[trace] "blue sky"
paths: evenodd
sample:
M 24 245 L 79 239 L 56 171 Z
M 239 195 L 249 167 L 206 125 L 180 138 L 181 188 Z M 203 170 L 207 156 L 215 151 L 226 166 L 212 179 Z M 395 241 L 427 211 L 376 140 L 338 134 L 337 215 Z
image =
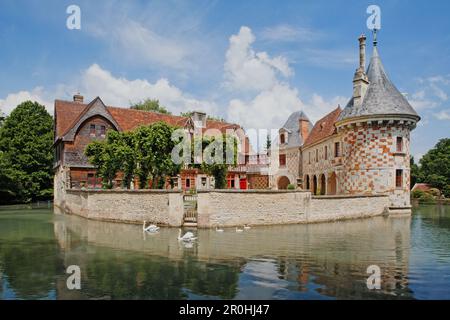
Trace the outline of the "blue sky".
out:
M 51 113 L 54 99 L 69 99 L 78 91 L 88 100 L 100 95 L 106 104 L 126 107 L 130 103 L 147 97 L 157 98 L 175 114 L 185 110 L 200 109 L 241 124 L 246 128 L 279 128 L 291 112 L 302 108 L 313 122 L 340 104 L 344 107 L 352 91 L 352 77 L 358 63 L 357 37 L 364 32 L 369 40 L 367 55 L 371 55 L 371 35 L 366 26 L 366 7 L 371 4 L 380 5 L 382 28 L 379 35 L 379 52 L 389 76 L 401 92 L 405 93 L 422 118 L 412 137 L 412 154 L 419 158 L 441 138 L 449 136 L 450 120 L 450 20 L 448 16 L 450 5 L 449 1 L 299 1 L 263 1 L 259 0 L 225 1 L 78 1 L 36 1 L 2 0 L 0 6 L 1 75 L 0 80 L 0 110 L 7 113 L 22 100 L 33 99 L 45 104 Z M 71 3 L 81 7 L 81 30 L 66 29 L 67 8 Z

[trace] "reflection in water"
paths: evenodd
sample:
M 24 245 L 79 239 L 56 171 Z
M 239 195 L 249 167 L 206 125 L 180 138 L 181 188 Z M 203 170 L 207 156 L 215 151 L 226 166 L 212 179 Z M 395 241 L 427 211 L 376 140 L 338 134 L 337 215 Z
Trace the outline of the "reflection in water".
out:
M 106 222 L 90 221 L 76 216 L 54 215 L 48 210 L 0 210 L 0 297 L 8 299 L 22 298 L 67 299 L 233 299 L 379 299 L 450 298 L 450 293 L 441 280 L 450 276 L 450 207 L 420 206 L 412 217 L 378 218 L 306 225 L 255 227 L 240 234 L 229 228 L 222 233 L 211 230 L 194 230 L 199 239 L 189 246 L 177 240 L 178 229 L 163 228 L 156 234 L 143 234 L 141 226 Z M 65 269 L 72 264 L 80 265 L 82 276 L 82 290 L 67 290 Z M 366 284 L 367 266 L 377 264 L 382 270 L 382 290 L 368 290 Z

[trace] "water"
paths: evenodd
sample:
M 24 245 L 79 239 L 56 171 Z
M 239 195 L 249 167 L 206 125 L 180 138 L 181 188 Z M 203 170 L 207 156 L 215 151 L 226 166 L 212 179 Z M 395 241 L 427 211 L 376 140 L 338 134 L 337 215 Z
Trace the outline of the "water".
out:
M 4 207 L 0 209 L 0 299 L 280 299 L 450 299 L 450 206 L 419 206 L 411 216 L 392 218 L 380 217 L 369 219 L 306 225 L 256 227 L 237 234 L 234 229 L 225 229 L 224 234 L 209 230 L 197 230 L 198 241 L 191 246 L 177 242 L 178 229 L 161 229 L 158 234 L 143 236 L 142 226 L 90 221 L 74 216 L 54 215 L 49 208 Z M 65 269 L 70 265 L 78 265 L 81 269 L 81 290 L 67 290 Z M 378 265 L 382 270 L 381 290 L 368 290 L 366 283 L 368 265 Z

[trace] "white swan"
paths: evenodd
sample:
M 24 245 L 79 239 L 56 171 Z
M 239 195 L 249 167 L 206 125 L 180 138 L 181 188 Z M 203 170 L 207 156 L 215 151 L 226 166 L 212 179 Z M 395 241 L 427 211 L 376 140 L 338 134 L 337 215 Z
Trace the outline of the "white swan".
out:
M 192 232 L 186 232 L 182 237 L 181 234 L 182 230 L 180 229 L 179 228 L 178 240 L 181 241 L 192 241 L 197 239 Z
M 217 225 L 215 231 L 218 232 L 224 232 L 224 229 L 220 228 L 218 228 Z
M 249 225 L 245 224 L 244 227 L 245 231 L 246 230 L 252 229 L 251 228 Z
M 242 232 L 245 230 L 241 229 L 238 229 L 240 228 L 236 227 L 236 232 Z
M 159 227 L 155 225 L 151 224 L 153 225 L 146 226 L 146 222 L 144 219 L 143 226 L 143 231 L 146 232 L 155 232 L 159 230 Z

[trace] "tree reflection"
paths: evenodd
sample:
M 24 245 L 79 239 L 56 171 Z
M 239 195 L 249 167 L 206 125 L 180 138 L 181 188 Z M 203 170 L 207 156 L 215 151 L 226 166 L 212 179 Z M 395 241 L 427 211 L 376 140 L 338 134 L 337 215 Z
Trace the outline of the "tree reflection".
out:
M 62 262 L 59 256 L 59 249 L 54 238 L 53 227 L 51 223 L 42 220 L 42 216 L 37 215 L 29 215 L 28 218 L 12 218 L 2 219 L 0 223 L 0 264 L 3 272 L 2 285 L 7 278 L 9 287 L 13 290 L 17 298 L 21 299 L 40 298 L 48 298 L 51 291 L 55 289 L 55 278 L 57 274 L 62 272 L 63 268 Z M 44 217 L 48 220 L 48 214 Z
M 190 292 L 204 296 L 211 296 L 226 299 L 234 298 L 237 288 L 237 283 L 240 266 L 236 265 L 220 265 L 200 263 L 190 256 L 178 261 L 171 261 L 166 258 L 151 256 L 144 256 L 131 253 L 125 254 L 104 248 L 98 248 L 87 261 L 87 277 L 83 279 L 87 295 L 93 297 L 105 296 L 112 299 L 187 299 Z

